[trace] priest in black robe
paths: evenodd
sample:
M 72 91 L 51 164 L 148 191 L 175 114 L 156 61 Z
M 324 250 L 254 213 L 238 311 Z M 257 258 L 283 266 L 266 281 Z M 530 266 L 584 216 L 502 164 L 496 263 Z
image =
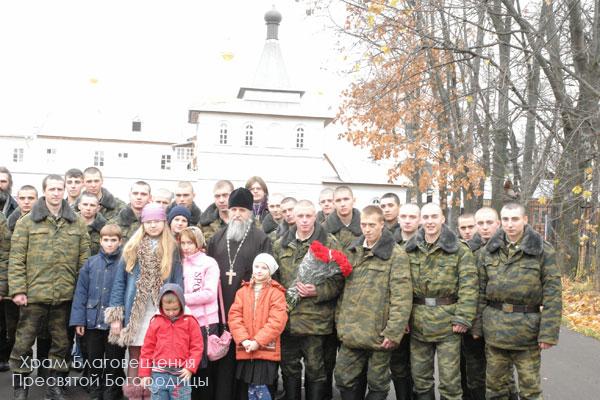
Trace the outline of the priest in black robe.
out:
M 252 221 L 253 199 L 252 193 L 248 189 L 238 188 L 229 195 L 229 220 L 228 225 L 219 230 L 208 242 L 208 255 L 216 260 L 220 269 L 220 278 L 226 319 L 235 296 L 243 281 L 249 281 L 252 276 L 252 264 L 255 257 L 261 253 L 273 253 L 270 240 L 262 229 L 258 229 Z M 228 354 L 216 363 L 212 369 L 215 373 L 211 381 L 210 376 L 207 384 L 215 386 L 211 390 L 215 395 L 214 399 L 223 400 L 243 400 L 247 398 L 247 392 L 237 386 L 236 374 L 235 345 L 232 339 Z

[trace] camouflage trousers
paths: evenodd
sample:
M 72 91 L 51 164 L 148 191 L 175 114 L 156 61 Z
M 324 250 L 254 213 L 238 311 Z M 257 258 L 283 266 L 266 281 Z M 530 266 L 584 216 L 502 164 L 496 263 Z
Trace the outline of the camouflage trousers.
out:
M 509 380 L 513 373 L 512 364 L 516 367 L 519 385 L 519 395 L 521 400 L 539 400 L 543 399 L 542 395 L 540 374 L 541 360 L 541 351 L 538 347 L 526 350 L 508 350 L 502 349 L 486 344 L 487 369 L 486 370 L 486 398 L 493 400 L 501 400 L 508 399 L 509 387 Z
M 412 374 L 414 385 L 414 392 L 417 394 L 424 394 L 434 390 L 434 358 L 437 352 L 438 367 L 439 371 L 439 388 L 440 396 L 448 400 L 461 400 L 462 396 L 460 366 L 460 356 L 461 334 L 454 334 L 440 342 L 424 342 L 419 340 L 412 336 L 410 342 L 410 357 Z
M 291 377 L 301 379 L 302 375 L 302 360 L 304 364 L 306 381 L 313 382 L 326 382 L 326 373 L 324 356 L 326 335 L 314 335 L 300 336 L 294 335 L 284 332 L 281 337 L 281 369 L 283 377 Z
M 50 369 L 62 372 L 68 372 L 69 370 L 66 360 L 69 346 L 66 327 L 70 302 L 64 302 L 56 305 L 46 304 L 30 304 L 20 307 L 20 314 L 17 326 L 16 337 L 14 346 L 10 356 L 10 364 L 11 370 L 15 373 L 30 373 L 32 370 L 32 363 L 31 350 L 37 337 L 42 334 L 46 325 L 51 338 L 51 343 L 48 358 L 51 362 Z
M 462 354 L 461 361 L 461 375 L 464 382 L 463 386 L 463 392 L 465 391 L 465 387 L 469 390 L 475 390 L 479 388 L 485 389 L 486 385 L 486 367 L 485 342 L 484 338 L 474 339 L 470 333 L 463 334 L 461 349 Z M 509 381 L 508 385 L 509 393 L 517 393 L 517 390 L 512 372 L 513 368 L 511 366 L 511 372 L 509 375 Z
M 391 351 L 381 351 L 361 349 L 352 349 L 347 347 L 342 343 L 339 351 L 334 373 L 336 384 L 341 390 L 349 390 L 356 389 L 359 385 L 364 370 L 367 369 L 367 380 L 369 391 L 380 392 L 389 392 L 391 375 L 390 374 L 390 367 Z

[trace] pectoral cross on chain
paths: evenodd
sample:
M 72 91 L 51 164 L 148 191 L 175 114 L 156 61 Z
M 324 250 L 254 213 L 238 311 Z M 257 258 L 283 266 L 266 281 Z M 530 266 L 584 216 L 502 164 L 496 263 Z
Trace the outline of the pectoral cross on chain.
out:
M 232 281 L 233 277 L 237 275 L 237 273 L 231 269 L 230 270 L 224 274 L 228 276 L 228 284 L 231 285 L 232 285 Z
M 233 270 L 235 262 L 245 240 L 252 225 L 249 225 L 245 232 L 243 237 L 237 249 L 233 259 L 231 259 L 230 241 L 227 239 L 226 243 L 228 259 L 230 268 L 228 272 L 224 275 L 228 275 L 228 285 L 232 285 L 232 278 L 238 274 Z

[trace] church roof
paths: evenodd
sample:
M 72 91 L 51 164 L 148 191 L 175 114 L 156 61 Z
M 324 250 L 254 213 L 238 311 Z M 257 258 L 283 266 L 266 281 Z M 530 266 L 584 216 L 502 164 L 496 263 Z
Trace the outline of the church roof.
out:
M 387 178 L 388 172 L 392 166 L 393 162 L 388 160 L 387 162 L 381 161 L 377 162 L 358 157 L 357 151 L 351 156 L 337 152 L 324 153 L 324 158 L 336 175 L 323 178 L 323 183 L 328 184 L 339 184 L 343 183 L 348 184 L 375 185 L 384 185 L 404 187 L 411 187 L 412 183 L 408 178 L 402 175 L 394 182 L 390 183 Z
M 328 125 L 333 119 L 334 113 L 321 107 L 313 102 L 302 102 L 303 91 L 295 89 L 291 85 L 278 39 L 278 29 L 282 18 L 281 13 L 274 8 L 265 14 L 264 18 L 267 26 L 267 38 L 252 83 L 248 85 L 241 86 L 236 99 L 216 101 L 212 101 L 193 107 L 189 111 L 188 123 L 198 123 L 198 117 L 200 113 L 234 114 L 240 114 L 268 116 L 324 119 L 324 126 Z
M 204 113 L 229 114 L 241 114 L 267 116 L 322 119 L 326 127 L 333 119 L 333 113 L 325 111 L 313 106 L 304 103 L 284 102 L 251 101 L 234 99 L 230 101 L 212 102 L 203 104 L 189 111 L 188 123 L 198 123 L 199 114 Z
M 267 28 L 267 38 L 264 44 L 261 56 L 251 84 L 240 88 L 238 98 L 242 99 L 246 98 L 246 94 L 249 89 L 261 90 L 268 92 L 278 92 L 285 91 L 289 93 L 294 93 L 300 97 L 305 93 L 302 91 L 294 90 L 287 72 L 278 37 L 278 31 L 282 18 L 281 13 L 274 8 L 267 12 L 264 17 Z

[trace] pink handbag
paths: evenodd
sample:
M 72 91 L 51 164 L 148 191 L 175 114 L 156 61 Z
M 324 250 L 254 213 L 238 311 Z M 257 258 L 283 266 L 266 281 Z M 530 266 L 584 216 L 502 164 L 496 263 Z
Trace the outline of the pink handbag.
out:
M 221 319 L 224 329 L 220 337 L 215 334 L 208 335 L 207 340 L 207 356 L 210 361 L 215 361 L 224 357 L 229 351 L 232 336 L 227 329 L 224 308 L 221 284 L 219 279 L 218 288 L 218 292 L 219 306 L 221 315 Z

